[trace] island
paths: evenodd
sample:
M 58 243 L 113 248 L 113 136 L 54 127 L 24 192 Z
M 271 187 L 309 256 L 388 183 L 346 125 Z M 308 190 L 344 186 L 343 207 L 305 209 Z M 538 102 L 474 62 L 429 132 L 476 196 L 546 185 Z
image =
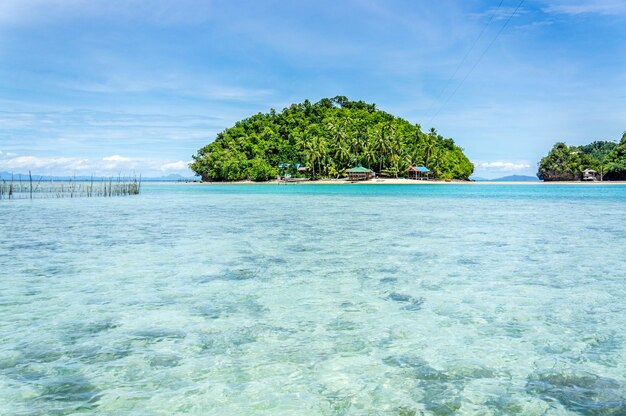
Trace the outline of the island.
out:
M 613 141 L 595 141 L 587 145 L 579 146 L 569 146 L 563 142 L 556 143 L 546 156 L 541 159 L 537 174 L 538 178 L 547 181 L 605 181 L 621 181 L 626 180 L 626 132 L 624 132 L 619 142 Z
M 409 168 L 417 166 L 428 171 L 428 177 L 443 180 L 468 180 L 475 167 L 452 138 L 442 137 L 433 127 L 427 132 L 422 131 L 421 126 L 377 109 L 375 105 L 360 101 L 351 101 L 341 95 L 333 98 L 324 98 L 314 104 L 306 100 L 302 103 L 291 105 L 279 113 L 273 109 L 266 113 L 260 113 L 240 121 L 217 135 L 214 141 L 198 150 L 189 167 L 205 181 L 265 181 L 279 177 L 310 179 L 347 177 L 351 169 L 362 167 L 379 176 L 396 178 L 409 176 Z

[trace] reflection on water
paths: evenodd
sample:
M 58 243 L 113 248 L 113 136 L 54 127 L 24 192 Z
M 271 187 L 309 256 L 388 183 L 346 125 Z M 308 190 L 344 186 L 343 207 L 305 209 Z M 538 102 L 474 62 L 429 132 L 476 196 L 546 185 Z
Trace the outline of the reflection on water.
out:
M 622 253 L 626 238 L 626 186 L 212 186 L 148 185 L 142 194 L 132 198 L 12 201 L 0 205 L 0 414 L 31 415 L 98 414 L 212 414 L 567 415 L 626 415 L 626 258 Z

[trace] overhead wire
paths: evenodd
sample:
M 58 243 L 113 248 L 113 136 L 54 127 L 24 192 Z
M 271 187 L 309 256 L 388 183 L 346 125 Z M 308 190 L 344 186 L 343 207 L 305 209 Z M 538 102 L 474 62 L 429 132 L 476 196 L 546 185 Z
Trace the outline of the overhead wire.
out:
M 487 29 L 491 24 L 494 19 L 504 0 L 500 0 L 498 5 L 485 26 L 484 26 L 479 34 L 474 40 L 471 46 L 467 51 L 459 63 L 454 71 L 446 82 L 444 87 L 432 102 L 426 112 L 427 115 L 430 114 L 435 102 L 437 102 L 444 94 L 461 68 L 465 63 L 467 59 L 478 43 L 482 38 Z
M 478 65 L 498 38 L 508 25 L 512 19 L 517 13 L 520 8 L 525 1 L 526 0 L 521 0 L 513 12 L 509 16 L 496 35 L 483 51 L 482 53 L 452 93 L 440 107 L 436 113 L 429 119 L 428 124 L 430 124 L 440 113 L 443 109 L 450 101 L 455 95 L 461 87 Z

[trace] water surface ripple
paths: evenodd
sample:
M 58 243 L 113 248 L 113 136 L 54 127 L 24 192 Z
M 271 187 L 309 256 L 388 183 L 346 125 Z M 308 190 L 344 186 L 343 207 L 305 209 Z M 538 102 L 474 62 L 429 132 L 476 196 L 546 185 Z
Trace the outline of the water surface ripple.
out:
M 626 415 L 626 188 L 622 186 L 460 186 L 147 185 L 138 197 L 3 201 L 0 209 L 0 415 L 134 414 L 271 415 Z

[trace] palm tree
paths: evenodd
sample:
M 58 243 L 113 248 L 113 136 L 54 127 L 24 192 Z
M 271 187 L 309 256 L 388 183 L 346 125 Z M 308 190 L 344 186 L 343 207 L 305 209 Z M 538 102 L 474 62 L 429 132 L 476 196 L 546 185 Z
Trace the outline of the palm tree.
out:
M 376 154 L 373 148 L 369 142 L 368 141 L 365 145 L 363 149 L 363 158 L 366 162 L 368 168 L 371 168 L 371 163 L 375 160 Z
M 312 172 L 313 179 L 315 180 L 316 176 L 315 165 L 316 161 L 318 161 L 321 155 L 313 140 L 309 140 L 305 145 L 305 149 L 304 152 L 308 162 L 311 164 Z
M 410 165 L 415 165 L 413 166 L 421 165 L 425 164 L 424 159 L 424 154 L 421 147 L 415 147 L 412 151 L 407 160 Z
M 307 161 L 311 166 L 313 178 L 314 180 L 316 177 L 316 163 L 317 165 L 317 172 L 321 174 L 321 164 L 327 152 L 327 147 L 326 142 L 323 136 L 323 131 L 318 124 L 311 124 L 306 130 L 299 142 Z
M 362 157 L 362 153 L 367 143 L 367 132 L 363 126 L 359 126 L 351 135 L 352 139 L 352 152 L 359 161 Z
M 372 149 L 376 152 L 379 162 L 379 172 L 382 172 L 382 165 L 383 161 L 389 150 L 389 146 L 388 131 L 391 127 L 390 124 L 377 124 L 370 132 L 370 136 L 372 144 Z
M 344 138 L 344 134 L 341 128 L 336 124 L 338 123 L 328 122 L 327 127 L 331 135 L 332 140 L 336 143 L 340 141 Z
M 331 122 L 327 123 L 327 127 L 330 133 L 331 140 L 334 156 L 340 163 L 349 163 L 352 155 L 351 152 L 351 144 L 349 138 L 349 133 L 347 129 L 348 121 L 343 119 L 341 122 Z
M 327 146 L 326 142 L 322 136 L 316 136 L 313 141 L 313 145 L 315 149 L 318 156 L 318 171 L 321 175 L 322 171 L 321 163 L 326 159 L 327 151 Z
M 391 155 L 390 158 L 392 163 L 394 167 L 395 177 L 398 178 L 398 163 L 402 156 L 402 145 L 400 140 L 400 136 L 397 133 L 396 129 L 392 125 L 389 131 L 388 137 L 389 143 L 389 151 Z
M 433 128 L 431 128 L 428 135 L 427 134 L 426 139 L 424 153 L 424 162 L 428 168 L 434 152 L 436 148 L 436 130 Z
M 394 169 L 395 177 L 398 178 L 398 162 L 400 159 L 400 155 L 397 153 L 392 153 L 390 157 L 390 159 L 394 167 Z
M 337 143 L 335 148 L 335 152 L 334 154 L 338 161 L 346 163 L 351 160 L 351 153 L 348 144 L 342 141 L 338 143 Z
M 439 152 L 441 150 L 435 146 L 430 153 L 429 165 L 427 165 L 428 169 L 432 171 L 433 175 L 437 177 L 441 174 L 441 168 L 440 164 L 441 160 Z

